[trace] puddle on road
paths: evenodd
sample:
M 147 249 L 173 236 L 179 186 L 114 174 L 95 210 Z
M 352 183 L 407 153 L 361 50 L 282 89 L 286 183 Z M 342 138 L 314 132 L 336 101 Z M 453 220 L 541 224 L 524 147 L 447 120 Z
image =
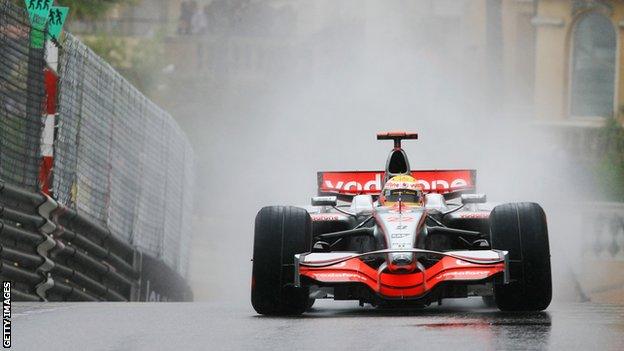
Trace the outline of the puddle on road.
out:
M 512 321 L 504 322 L 495 321 L 491 322 L 461 322 L 439 323 L 423 323 L 413 324 L 412 326 L 416 327 L 437 328 L 451 328 L 480 327 L 503 326 L 550 326 L 552 325 L 550 321 Z

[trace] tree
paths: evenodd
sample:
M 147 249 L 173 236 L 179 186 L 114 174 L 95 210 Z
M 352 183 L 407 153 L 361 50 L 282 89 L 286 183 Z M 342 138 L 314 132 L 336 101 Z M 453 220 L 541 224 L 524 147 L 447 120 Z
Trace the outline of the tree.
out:
M 151 38 L 129 38 L 117 37 L 106 35 L 101 35 L 97 36 L 87 36 L 82 39 L 86 45 L 90 47 L 96 54 L 100 56 L 125 77 L 125 78 L 142 92 L 148 96 L 153 93 L 159 79 L 163 66 L 162 58 L 163 54 L 162 39 L 158 36 Z
M 162 57 L 162 38 L 159 34 L 153 38 L 131 38 L 119 37 L 103 33 L 94 33 L 80 38 L 95 52 L 100 56 L 145 94 L 148 94 L 154 90 L 163 64 L 158 58 Z M 98 20 L 104 19 L 115 6 L 129 6 L 137 4 L 143 0 L 53 0 L 57 6 L 66 6 L 70 8 L 68 21 L 73 20 L 78 20 L 88 23 L 93 23 Z M 20 6 L 25 6 L 24 0 L 11 0 Z
M 71 18 L 82 20 L 92 20 L 99 19 L 107 15 L 109 10 L 110 10 L 117 5 L 131 5 L 139 2 L 142 0 L 91 0 L 87 1 L 83 0 L 55 0 L 54 3 L 59 6 L 65 6 L 70 7 L 70 12 L 69 14 Z M 19 6 L 24 6 L 24 0 L 12 0 L 12 2 Z
M 138 3 L 138 0 L 92 0 L 88 1 L 80 0 L 57 0 L 58 6 L 70 6 L 72 18 L 83 20 L 92 20 L 102 18 L 116 5 L 133 4 Z
M 598 159 L 597 170 L 598 181 L 602 191 L 608 200 L 613 201 L 624 201 L 624 128 L 618 120 L 614 118 L 609 118 L 599 134 L 600 149 L 603 151 Z

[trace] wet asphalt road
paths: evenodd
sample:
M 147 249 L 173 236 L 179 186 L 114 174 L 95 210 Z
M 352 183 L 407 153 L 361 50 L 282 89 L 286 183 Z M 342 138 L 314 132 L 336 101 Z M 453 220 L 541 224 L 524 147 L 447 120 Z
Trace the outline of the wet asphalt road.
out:
M 314 311 L 299 318 L 273 318 L 257 316 L 249 306 L 212 303 L 97 303 L 37 304 L 17 303 L 13 305 L 13 350 L 279 350 L 546 350 L 624 350 L 624 306 L 585 304 L 554 304 L 545 313 L 507 314 L 483 307 L 479 300 L 463 301 L 463 305 L 451 304 L 430 307 L 423 310 L 399 311 L 360 308 L 356 303 L 325 301 L 316 304 Z

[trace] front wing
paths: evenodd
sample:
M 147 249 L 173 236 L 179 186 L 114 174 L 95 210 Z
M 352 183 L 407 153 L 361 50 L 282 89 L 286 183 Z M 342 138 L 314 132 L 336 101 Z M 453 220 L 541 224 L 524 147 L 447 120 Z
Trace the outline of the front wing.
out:
M 405 299 L 416 299 L 426 294 L 442 282 L 460 281 L 468 284 L 473 281 L 481 281 L 502 273 L 504 282 L 508 284 L 508 251 L 492 250 L 458 251 L 440 252 L 420 249 L 398 250 L 386 249 L 359 254 L 350 252 L 308 253 L 295 255 L 295 286 L 301 286 L 301 277 L 306 277 L 323 284 L 328 285 L 343 283 L 360 283 L 365 285 L 382 297 Z M 411 273 L 394 273 L 387 271 L 385 262 L 377 269 L 366 264 L 362 259 L 368 256 L 402 252 L 418 255 L 438 255 L 442 258 L 431 267 L 427 268 L 418 263 L 415 271 Z

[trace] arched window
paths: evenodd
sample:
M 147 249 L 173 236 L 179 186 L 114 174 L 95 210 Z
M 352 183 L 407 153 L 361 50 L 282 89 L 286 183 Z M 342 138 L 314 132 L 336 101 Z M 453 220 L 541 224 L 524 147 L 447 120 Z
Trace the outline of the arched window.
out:
M 613 25 L 608 17 L 598 13 L 588 13 L 578 20 L 573 32 L 571 78 L 572 78 L 570 110 L 572 116 L 596 116 L 609 117 L 613 115 L 614 107 L 616 48 L 616 33 Z

